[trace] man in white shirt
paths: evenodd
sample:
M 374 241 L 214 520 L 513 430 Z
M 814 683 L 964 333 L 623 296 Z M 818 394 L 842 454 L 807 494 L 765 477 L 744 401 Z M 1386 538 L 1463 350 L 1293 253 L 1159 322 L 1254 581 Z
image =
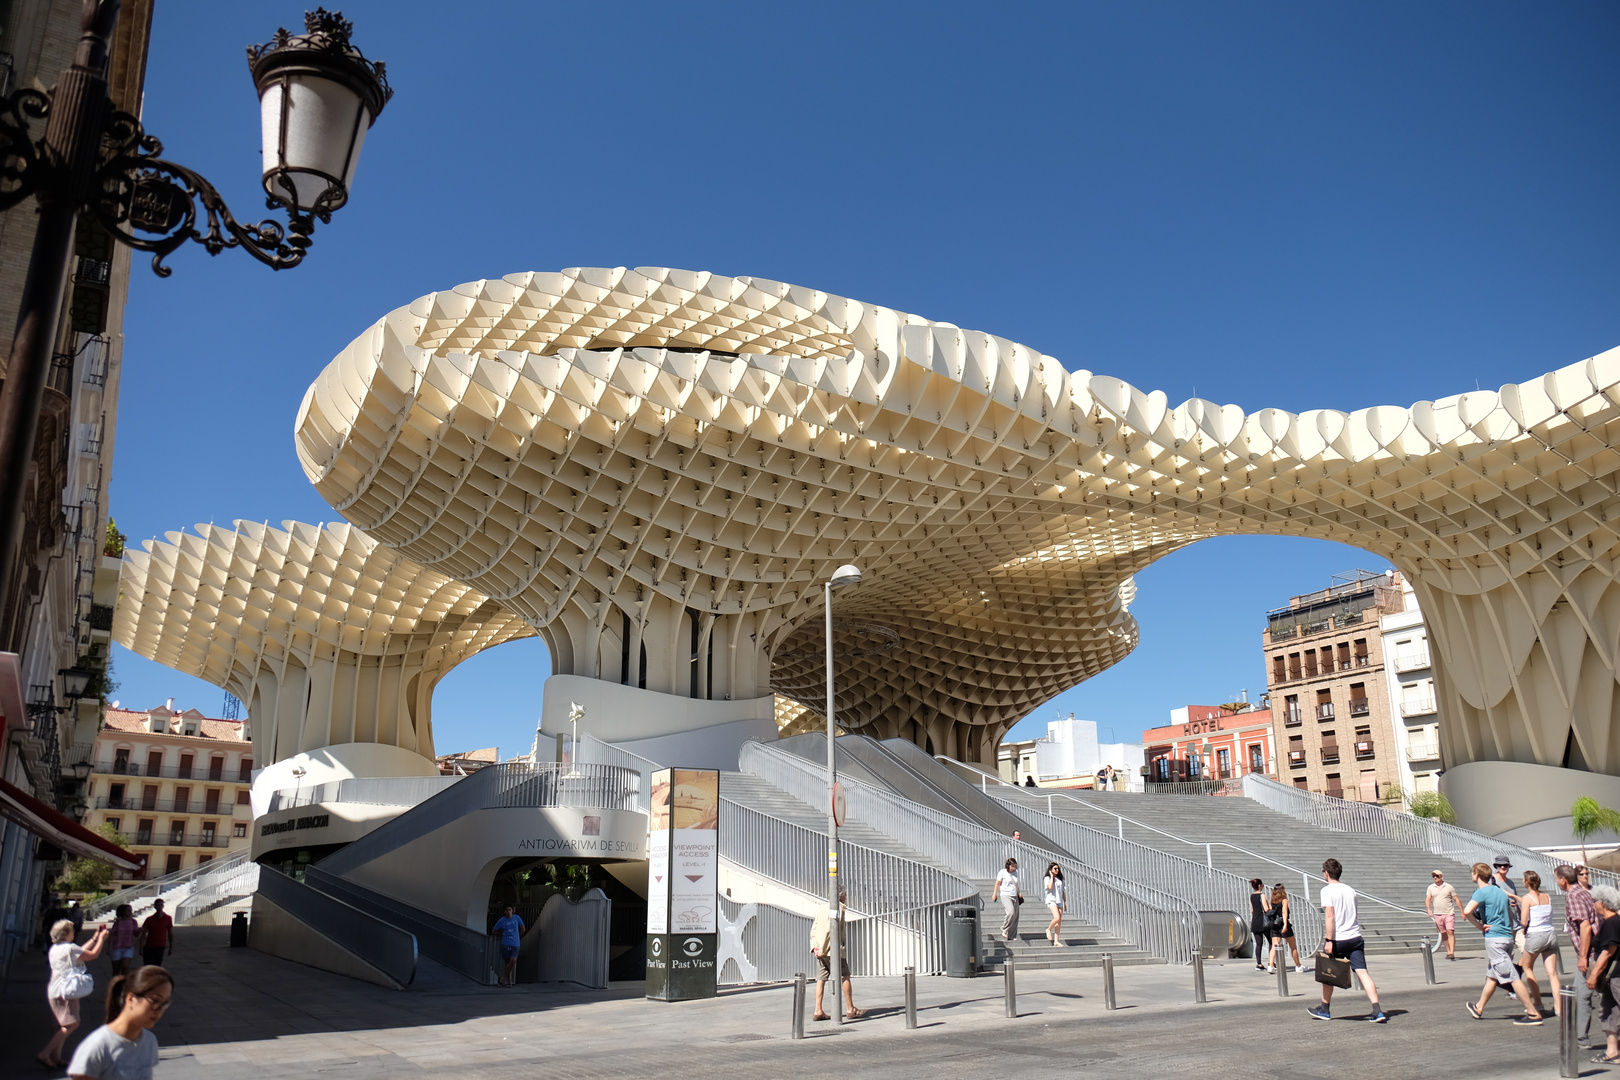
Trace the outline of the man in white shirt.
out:
M 1355 890 L 1339 881 L 1343 868 L 1337 859 L 1329 858 L 1323 865 L 1323 873 L 1328 883 L 1321 889 L 1318 899 L 1324 915 L 1323 953 L 1348 961 L 1352 970 L 1357 972 L 1372 1009 L 1367 1019 L 1374 1023 L 1387 1023 L 1388 1017 L 1379 1004 L 1376 986 L 1367 971 L 1362 933 L 1359 923 Z M 1330 1004 L 1334 987 L 1326 983 L 1321 983 L 1321 1005 L 1307 1010 L 1312 1017 L 1321 1020 L 1331 1020 Z

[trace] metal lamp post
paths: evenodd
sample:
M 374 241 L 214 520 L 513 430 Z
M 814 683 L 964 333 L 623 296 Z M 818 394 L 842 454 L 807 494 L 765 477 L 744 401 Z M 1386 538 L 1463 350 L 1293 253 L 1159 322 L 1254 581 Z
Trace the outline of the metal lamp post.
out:
M 37 196 L 40 211 L 15 334 L 0 399 L 0 611 L 9 602 L 30 461 L 60 313 L 76 219 L 90 212 L 120 243 L 154 253 L 153 269 L 162 278 L 172 273 L 162 259 L 189 240 L 200 243 L 211 255 L 237 247 L 277 270 L 298 265 L 309 248 L 316 218 L 325 224 L 346 202 L 366 130 L 392 95 L 383 64 L 366 60 L 348 41 L 353 24 L 320 8 L 306 15 L 304 35 L 279 30 L 270 43 L 247 50 L 261 105 L 264 157 L 262 180 L 269 208 L 287 210 L 287 225 L 271 218 L 248 226 L 237 222 L 212 184 L 194 171 L 162 158 L 163 148 L 135 116 L 113 109 L 106 74 L 120 0 L 85 0 L 74 62 L 48 92 L 25 87 L 0 100 L 0 211 Z M 30 128 L 38 120 L 46 125 L 37 140 Z
M 853 564 L 845 564 L 837 569 L 824 586 L 826 667 L 826 694 L 828 806 L 828 887 L 830 946 L 829 968 L 835 1015 L 838 1024 L 845 1022 L 841 986 L 841 907 L 839 901 L 837 819 L 836 805 L 835 724 L 832 594 L 835 588 L 858 584 L 861 580 L 861 571 Z

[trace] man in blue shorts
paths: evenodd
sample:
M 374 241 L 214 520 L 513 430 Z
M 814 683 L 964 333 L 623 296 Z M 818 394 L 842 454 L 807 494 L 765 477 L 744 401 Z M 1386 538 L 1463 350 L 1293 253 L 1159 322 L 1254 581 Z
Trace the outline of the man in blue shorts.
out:
M 1323 953 L 1349 961 L 1351 969 L 1359 973 L 1359 978 L 1372 1010 L 1367 1020 L 1374 1023 L 1387 1023 L 1388 1017 L 1380 1006 L 1376 985 L 1367 971 L 1362 930 L 1359 926 L 1355 889 L 1341 883 L 1342 866 L 1337 859 L 1329 858 L 1323 865 L 1323 873 L 1327 883 L 1320 891 L 1318 900 L 1324 915 Z M 1307 1010 L 1314 1019 L 1331 1020 L 1330 1004 L 1334 987 L 1324 982 L 1321 986 L 1321 1005 Z
M 524 923 L 515 913 L 514 906 L 508 905 L 504 908 L 504 916 L 495 922 L 492 932 L 500 936 L 501 955 L 505 963 L 504 972 L 497 985 L 510 987 L 515 985 L 515 970 L 521 946 L 521 936 L 525 929 Z
M 1510 986 L 1519 1001 L 1527 1003 L 1531 1001 L 1517 969 L 1512 962 L 1515 918 L 1511 913 L 1508 894 L 1493 881 L 1491 868 L 1482 862 L 1473 864 L 1472 875 L 1477 888 L 1464 910 L 1465 917 L 1483 932 L 1486 948 L 1487 976 L 1478 1002 L 1466 1002 L 1465 1007 L 1474 1020 L 1483 1019 L 1483 1010 L 1498 985 Z M 1528 1012 L 1512 1021 L 1521 1026 L 1540 1026 L 1544 1020 L 1540 1014 Z

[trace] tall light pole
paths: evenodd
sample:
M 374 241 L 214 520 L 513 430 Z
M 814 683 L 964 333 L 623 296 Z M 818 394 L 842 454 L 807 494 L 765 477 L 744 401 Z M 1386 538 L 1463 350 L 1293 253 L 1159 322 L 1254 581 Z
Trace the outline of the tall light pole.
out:
M 841 910 L 839 901 L 837 820 L 836 803 L 835 724 L 832 594 L 835 588 L 858 584 L 861 580 L 861 571 L 853 564 L 845 564 L 837 569 L 824 586 L 826 665 L 826 693 L 828 808 L 828 889 L 830 944 L 830 980 L 837 1023 L 844 1023 L 841 969 Z

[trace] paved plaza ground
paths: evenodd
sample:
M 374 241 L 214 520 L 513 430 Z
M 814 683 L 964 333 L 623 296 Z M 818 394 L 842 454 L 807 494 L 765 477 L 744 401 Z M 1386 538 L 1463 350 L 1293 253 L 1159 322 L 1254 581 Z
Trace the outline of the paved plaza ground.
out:
M 772 1076 L 789 1066 L 798 1077 L 928 1076 L 934 1080 L 1016 1073 L 1079 1071 L 1102 1078 L 1183 1075 L 1282 1079 L 1557 1077 L 1557 1027 L 1515 1028 L 1513 1001 L 1498 993 L 1484 1022 L 1469 1019 L 1462 1004 L 1477 995 L 1484 970 L 1479 953 L 1436 965 L 1440 986 L 1426 986 L 1418 955 L 1374 956 L 1371 963 L 1392 1021 L 1386 1027 L 1365 1023 L 1365 998 L 1340 990 L 1333 1023 L 1313 1021 L 1304 1010 L 1318 995 L 1310 975 L 1290 975 L 1290 999 L 1278 998 L 1275 981 L 1245 960 L 1206 964 L 1207 1004 L 1194 1004 L 1191 968 L 1123 967 L 1116 972 L 1118 1011 L 1105 1011 L 1098 969 L 1025 971 L 1018 974 L 1019 1017 L 1005 1017 L 1002 978 L 919 978 L 919 1030 L 905 1030 L 900 979 L 860 980 L 855 994 L 870 1016 L 844 1027 L 807 1021 L 804 1042 L 790 1040 L 790 988 L 730 989 L 713 1001 L 649 1003 L 637 983 L 590 991 L 556 986 L 480 987 L 426 963 L 415 988 L 396 993 L 228 945 L 224 929 L 181 928 L 172 967 L 179 983 L 173 1008 L 156 1030 L 162 1047 L 161 1080 L 241 1080 L 284 1077 L 567 1078 L 656 1077 L 678 1072 L 711 1080 Z M 0 1077 L 51 1076 L 31 1058 L 50 1033 L 43 960 L 36 951 L 20 957 L 1 1000 L 7 1035 L 0 1043 Z M 86 1001 L 86 1032 L 100 1020 L 100 1006 Z M 1583 1054 L 1583 1076 L 1607 1076 Z M 105 961 L 93 964 L 100 992 L 107 982 Z

